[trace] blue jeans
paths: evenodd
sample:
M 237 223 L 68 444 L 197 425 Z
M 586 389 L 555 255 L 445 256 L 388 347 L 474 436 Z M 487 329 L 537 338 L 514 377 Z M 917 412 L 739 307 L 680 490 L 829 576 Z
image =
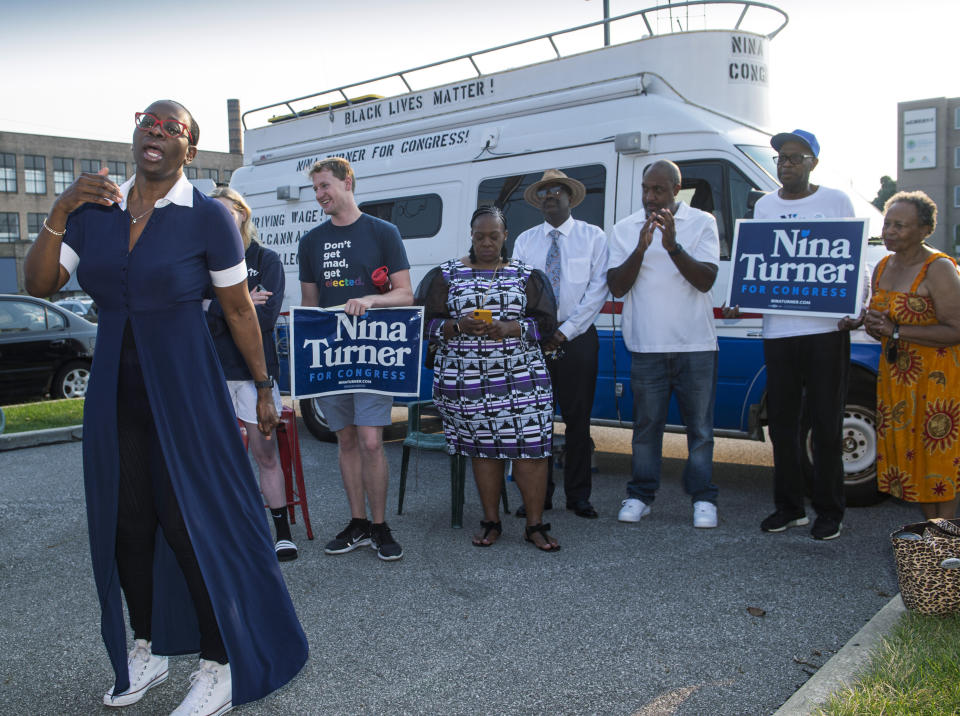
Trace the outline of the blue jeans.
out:
M 628 497 L 652 503 L 660 483 L 663 435 L 671 394 L 675 395 L 686 430 L 689 456 L 683 472 L 684 489 L 694 501 L 716 502 L 718 489 L 712 482 L 713 424 L 717 374 L 717 351 L 664 353 L 632 353 L 631 382 L 634 399 L 634 417 L 632 447 L 631 480 L 627 486 Z

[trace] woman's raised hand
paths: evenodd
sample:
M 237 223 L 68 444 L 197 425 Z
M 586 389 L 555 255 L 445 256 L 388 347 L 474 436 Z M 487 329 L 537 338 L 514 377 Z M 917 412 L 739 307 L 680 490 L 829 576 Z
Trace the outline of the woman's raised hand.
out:
M 93 203 L 105 206 L 115 203 L 119 204 L 123 200 L 118 185 L 108 178 L 108 168 L 102 168 L 98 173 L 83 173 L 59 196 L 54 205 L 54 210 L 60 209 L 67 215 L 85 203 Z

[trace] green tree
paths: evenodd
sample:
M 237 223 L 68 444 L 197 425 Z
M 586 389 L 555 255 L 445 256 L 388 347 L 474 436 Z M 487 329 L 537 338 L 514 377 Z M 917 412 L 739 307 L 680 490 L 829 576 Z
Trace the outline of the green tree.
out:
M 886 202 L 891 196 L 897 192 L 897 183 L 889 176 L 881 176 L 880 185 L 881 185 L 876 197 L 871 202 L 878 210 L 882 211 Z

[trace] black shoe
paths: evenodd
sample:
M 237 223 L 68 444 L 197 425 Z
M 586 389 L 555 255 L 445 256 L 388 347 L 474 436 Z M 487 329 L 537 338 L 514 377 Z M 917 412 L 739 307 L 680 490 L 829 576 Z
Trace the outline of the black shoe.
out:
M 527 515 L 525 505 L 521 504 L 514 513 L 516 517 L 521 518 L 525 518 Z M 546 511 L 552 510 L 552 500 L 548 500 L 545 501 L 543 510 Z
M 324 547 L 325 554 L 342 554 L 363 546 L 371 545 L 371 523 L 367 519 L 352 518 L 348 526 Z
M 598 514 L 594 507 L 587 501 L 579 501 L 575 503 L 568 504 L 566 509 L 569 511 L 573 511 L 577 516 L 590 519 L 594 519 L 598 517 Z
M 276 540 L 275 546 L 275 550 L 278 560 L 282 562 L 296 560 L 298 556 L 298 550 L 296 545 L 290 540 L 286 539 Z
M 812 538 L 816 540 L 831 540 L 839 536 L 842 524 L 840 520 L 821 516 L 818 516 L 815 521 L 810 533 Z
M 370 546 L 377 551 L 377 555 L 381 560 L 388 561 L 392 561 L 399 560 L 403 555 L 402 547 L 393 538 L 390 529 L 385 522 L 378 524 L 371 524 L 371 539 Z
M 804 513 L 794 514 L 778 510 L 762 521 L 760 527 L 762 531 L 772 533 L 777 533 L 785 531 L 788 527 L 805 526 L 810 522 Z

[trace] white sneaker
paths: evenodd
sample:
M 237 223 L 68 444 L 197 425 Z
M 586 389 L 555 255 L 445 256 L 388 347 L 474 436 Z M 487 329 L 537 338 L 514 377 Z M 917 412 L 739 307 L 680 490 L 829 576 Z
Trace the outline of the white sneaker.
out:
M 166 681 L 168 677 L 168 658 L 164 656 L 156 656 L 151 653 L 151 642 L 138 638 L 128 657 L 129 688 L 124 692 L 115 696 L 113 687 L 104 695 L 103 701 L 106 706 L 115 707 L 125 706 L 138 702 L 150 688 Z
M 641 500 L 633 498 L 628 498 L 622 502 L 622 506 L 618 514 L 618 520 L 622 522 L 639 522 L 641 518 L 646 516 L 650 513 L 651 508 Z
M 200 659 L 199 668 L 190 675 L 191 687 L 184 701 L 172 712 L 170 716 L 219 716 L 232 710 L 232 686 L 230 664 L 220 664 L 215 661 Z
M 693 518 L 693 526 L 696 528 L 715 528 L 718 524 L 717 509 L 715 504 L 707 501 L 696 501 L 693 506 L 694 511 Z

